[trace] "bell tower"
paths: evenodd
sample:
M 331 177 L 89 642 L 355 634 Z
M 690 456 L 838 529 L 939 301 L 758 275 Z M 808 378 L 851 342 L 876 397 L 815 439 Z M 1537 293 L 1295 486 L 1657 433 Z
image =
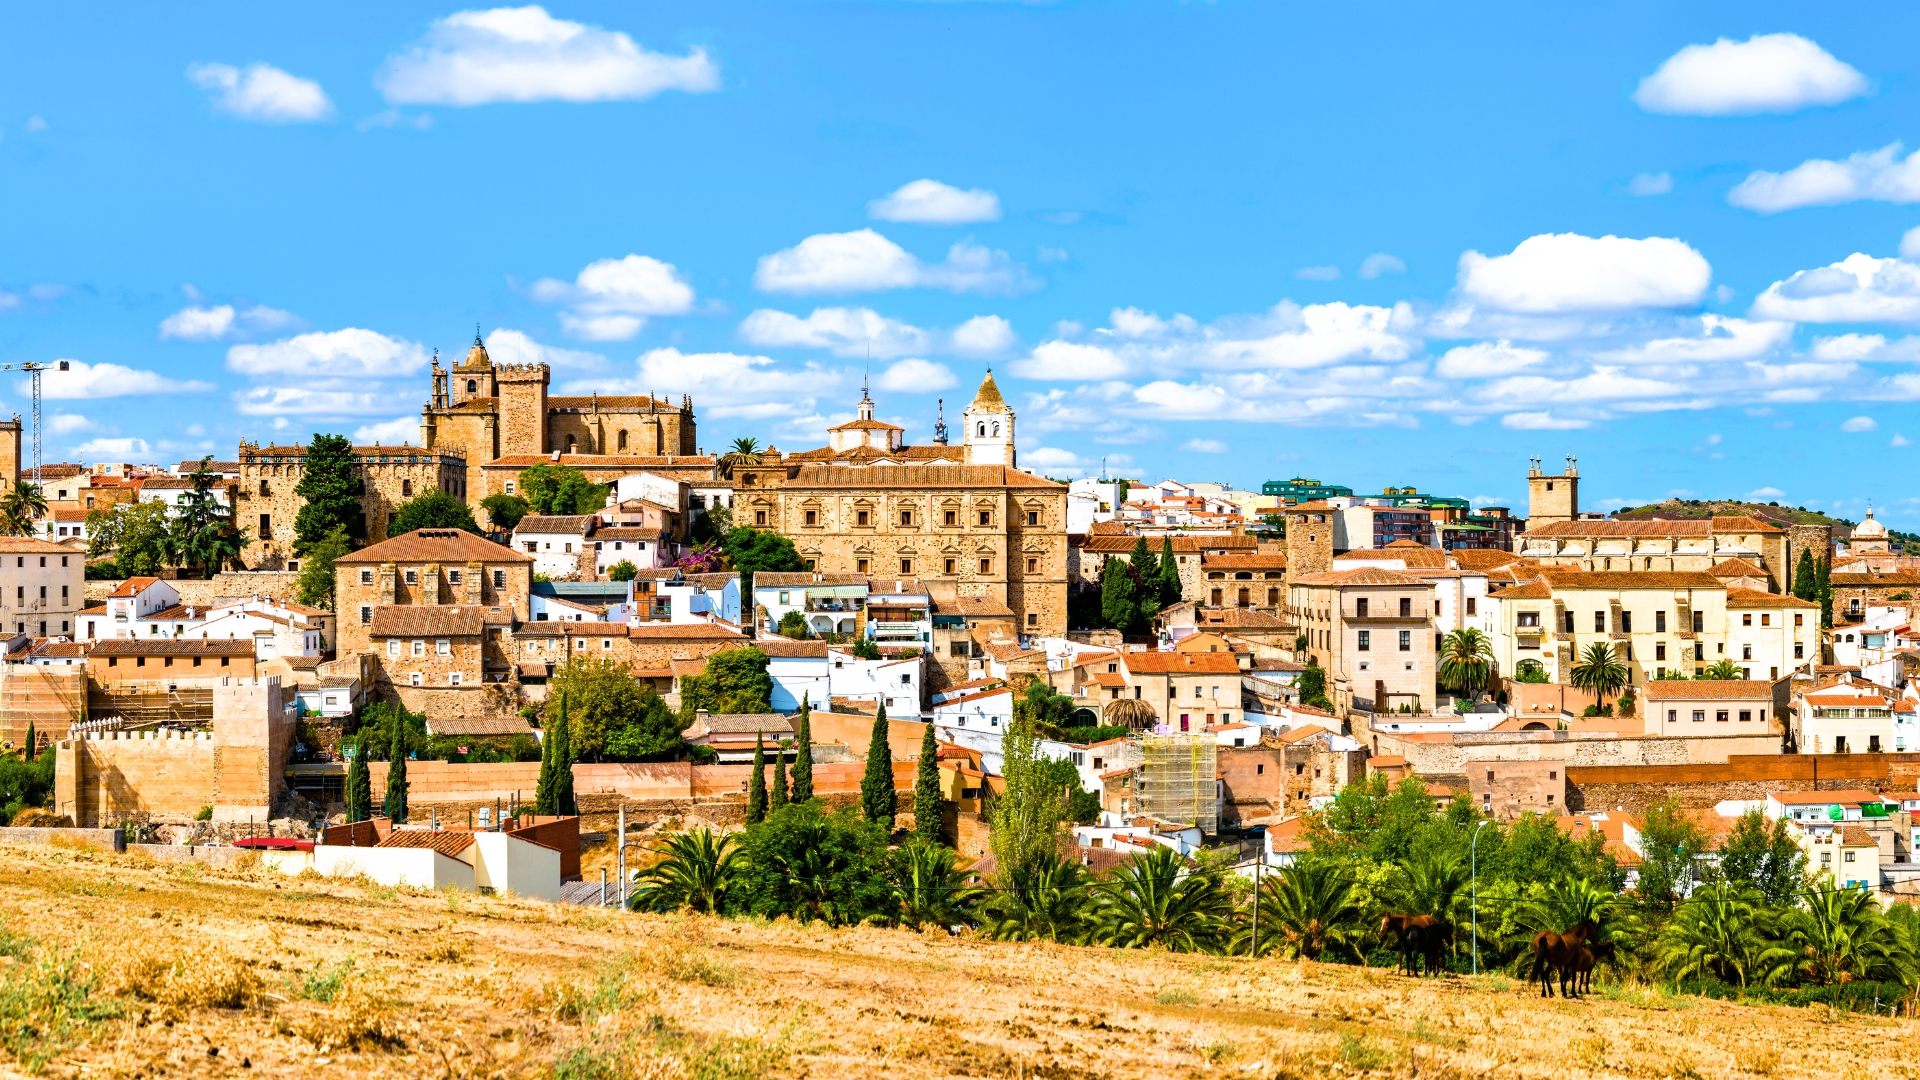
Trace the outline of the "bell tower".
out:
M 1577 492 L 1579 479 L 1576 458 L 1568 454 L 1563 472 L 1556 475 L 1545 474 L 1540 458 L 1531 458 L 1528 477 L 1529 487 L 1529 514 L 1528 527 L 1532 529 L 1544 524 L 1577 520 L 1579 516 Z
M 1015 414 L 1005 402 L 988 368 L 974 400 L 964 411 L 962 425 L 965 464 L 1015 467 L 1017 463 L 1014 435 Z

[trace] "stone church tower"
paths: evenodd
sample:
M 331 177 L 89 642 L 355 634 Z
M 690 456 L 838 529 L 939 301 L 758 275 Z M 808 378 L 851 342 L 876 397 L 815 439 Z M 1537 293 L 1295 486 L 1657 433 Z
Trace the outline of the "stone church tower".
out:
M 964 412 L 962 428 L 965 464 L 1016 467 L 1017 463 L 1014 441 L 1015 414 L 1005 402 L 989 369 L 973 401 Z

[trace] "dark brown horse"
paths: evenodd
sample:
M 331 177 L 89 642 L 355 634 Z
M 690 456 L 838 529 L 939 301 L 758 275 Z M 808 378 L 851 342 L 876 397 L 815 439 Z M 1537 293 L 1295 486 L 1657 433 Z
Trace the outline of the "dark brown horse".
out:
M 1420 965 L 1424 961 L 1426 973 L 1439 974 L 1448 928 L 1444 922 L 1432 916 L 1390 914 L 1383 917 L 1378 932 L 1383 938 L 1391 936 L 1395 942 L 1400 962 L 1399 971 L 1416 976 L 1421 975 Z
M 1591 992 L 1592 972 L 1597 965 L 1611 960 L 1614 952 L 1614 942 L 1602 938 L 1582 945 L 1576 949 L 1572 963 L 1573 977 L 1573 986 L 1576 996 Z
M 1597 929 L 1591 922 L 1583 921 L 1562 934 L 1544 930 L 1533 938 L 1534 967 L 1532 977 L 1541 981 L 1542 997 L 1553 997 L 1552 982 L 1555 975 L 1559 978 L 1562 996 L 1576 996 L 1568 991 L 1573 976 L 1572 969 L 1577 952 L 1585 948 L 1588 940 Z

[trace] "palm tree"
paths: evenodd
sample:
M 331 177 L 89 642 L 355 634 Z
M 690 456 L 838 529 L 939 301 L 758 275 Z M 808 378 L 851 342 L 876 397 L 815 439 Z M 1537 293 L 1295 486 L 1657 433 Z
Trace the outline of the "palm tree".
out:
M 1744 988 L 1751 984 L 1767 985 L 1778 981 L 1793 972 L 1798 956 L 1792 949 L 1781 946 L 1773 939 L 1770 914 L 1757 890 L 1725 883 L 1701 886 L 1680 906 L 1655 946 L 1659 965 L 1676 981 L 1704 975 Z
M 763 459 L 757 439 L 750 437 L 741 437 L 735 439 L 726 453 L 720 458 L 719 465 L 723 477 L 731 478 L 734 468 L 741 464 L 757 464 Z
M 1800 955 L 1798 966 L 1803 975 L 1821 984 L 1843 983 L 1858 979 L 1897 980 L 1910 968 L 1913 957 L 1910 945 L 1876 905 L 1872 894 L 1865 889 L 1838 889 L 1810 893 L 1805 899 L 1805 908 L 1790 910 L 1785 917 L 1785 942 Z
M 1102 711 L 1102 717 L 1106 724 L 1114 726 L 1124 726 L 1134 730 L 1143 730 L 1154 726 L 1159 719 L 1151 704 L 1141 699 L 1124 697 L 1107 702 Z
M 1398 902 L 1401 913 L 1431 915 L 1452 927 L 1459 922 L 1471 899 L 1471 870 L 1467 859 L 1459 849 L 1430 847 L 1421 850 L 1401 862 L 1402 877 Z
M 1156 846 L 1152 851 L 1134 857 L 1099 885 L 1095 916 L 1095 940 L 1106 945 L 1122 947 L 1160 946 L 1179 952 L 1212 951 L 1225 943 L 1230 931 L 1232 900 L 1215 874 L 1189 872 L 1185 858 L 1168 847 Z
M 895 883 L 892 895 L 900 907 L 899 918 L 900 924 L 917 928 L 926 924 L 949 927 L 967 922 L 984 891 L 967 884 L 968 874 L 955 866 L 955 851 L 943 845 L 915 841 L 895 851 L 894 856 Z
M 1706 667 L 1698 678 L 1705 680 L 1739 680 L 1743 678 L 1743 672 L 1730 660 L 1722 659 Z
M 1455 630 L 1447 634 L 1443 640 L 1440 653 L 1439 673 L 1442 683 L 1470 697 L 1476 697 L 1486 686 L 1491 673 L 1494 654 L 1490 639 L 1478 629 L 1469 627 Z
M 1599 929 L 1596 939 L 1610 934 L 1610 922 L 1616 895 L 1585 878 L 1565 877 L 1541 887 L 1535 895 L 1521 907 L 1518 920 L 1530 930 L 1563 933 L 1582 923 L 1587 923 Z
M 735 848 L 736 834 L 715 835 L 711 827 L 668 837 L 665 841 L 665 858 L 639 875 L 641 883 L 628 903 L 632 909 L 647 911 L 669 911 L 684 908 L 703 913 L 717 913 L 723 909 L 738 873 Z
M 33 534 L 36 520 L 45 517 L 48 511 L 47 502 L 40 486 L 24 481 L 15 481 L 0 498 L 0 528 L 6 535 L 29 536 Z
M 1077 945 L 1086 938 L 1089 909 L 1089 875 L 1079 862 L 1059 856 L 1038 860 L 1032 867 L 1010 871 L 1001 879 L 1001 890 L 989 903 L 983 929 L 995 940 L 1018 941 L 1046 940 Z
M 1358 943 L 1364 939 L 1360 905 L 1354 899 L 1352 883 L 1330 864 L 1291 865 L 1264 883 L 1258 903 L 1259 955 L 1283 948 L 1290 958 L 1317 959 L 1333 949 L 1359 955 Z M 1251 926 L 1235 936 L 1232 953 L 1250 952 L 1254 944 Z
M 1570 676 L 1572 686 L 1593 692 L 1602 706 L 1607 697 L 1627 685 L 1629 672 L 1625 664 L 1618 660 L 1610 644 L 1595 641 L 1571 667 Z

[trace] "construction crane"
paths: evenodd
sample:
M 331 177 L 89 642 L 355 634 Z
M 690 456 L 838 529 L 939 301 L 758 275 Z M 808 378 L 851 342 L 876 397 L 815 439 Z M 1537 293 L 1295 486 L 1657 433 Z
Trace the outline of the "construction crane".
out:
M 22 362 L 16 363 L 0 364 L 0 371 L 25 371 L 31 373 L 31 410 L 33 457 L 32 482 L 37 488 L 40 484 L 43 459 L 42 421 L 42 372 L 50 366 L 41 362 Z M 68 371 L 70 363 L 66 360 L 57 360 L 53 370 Z

